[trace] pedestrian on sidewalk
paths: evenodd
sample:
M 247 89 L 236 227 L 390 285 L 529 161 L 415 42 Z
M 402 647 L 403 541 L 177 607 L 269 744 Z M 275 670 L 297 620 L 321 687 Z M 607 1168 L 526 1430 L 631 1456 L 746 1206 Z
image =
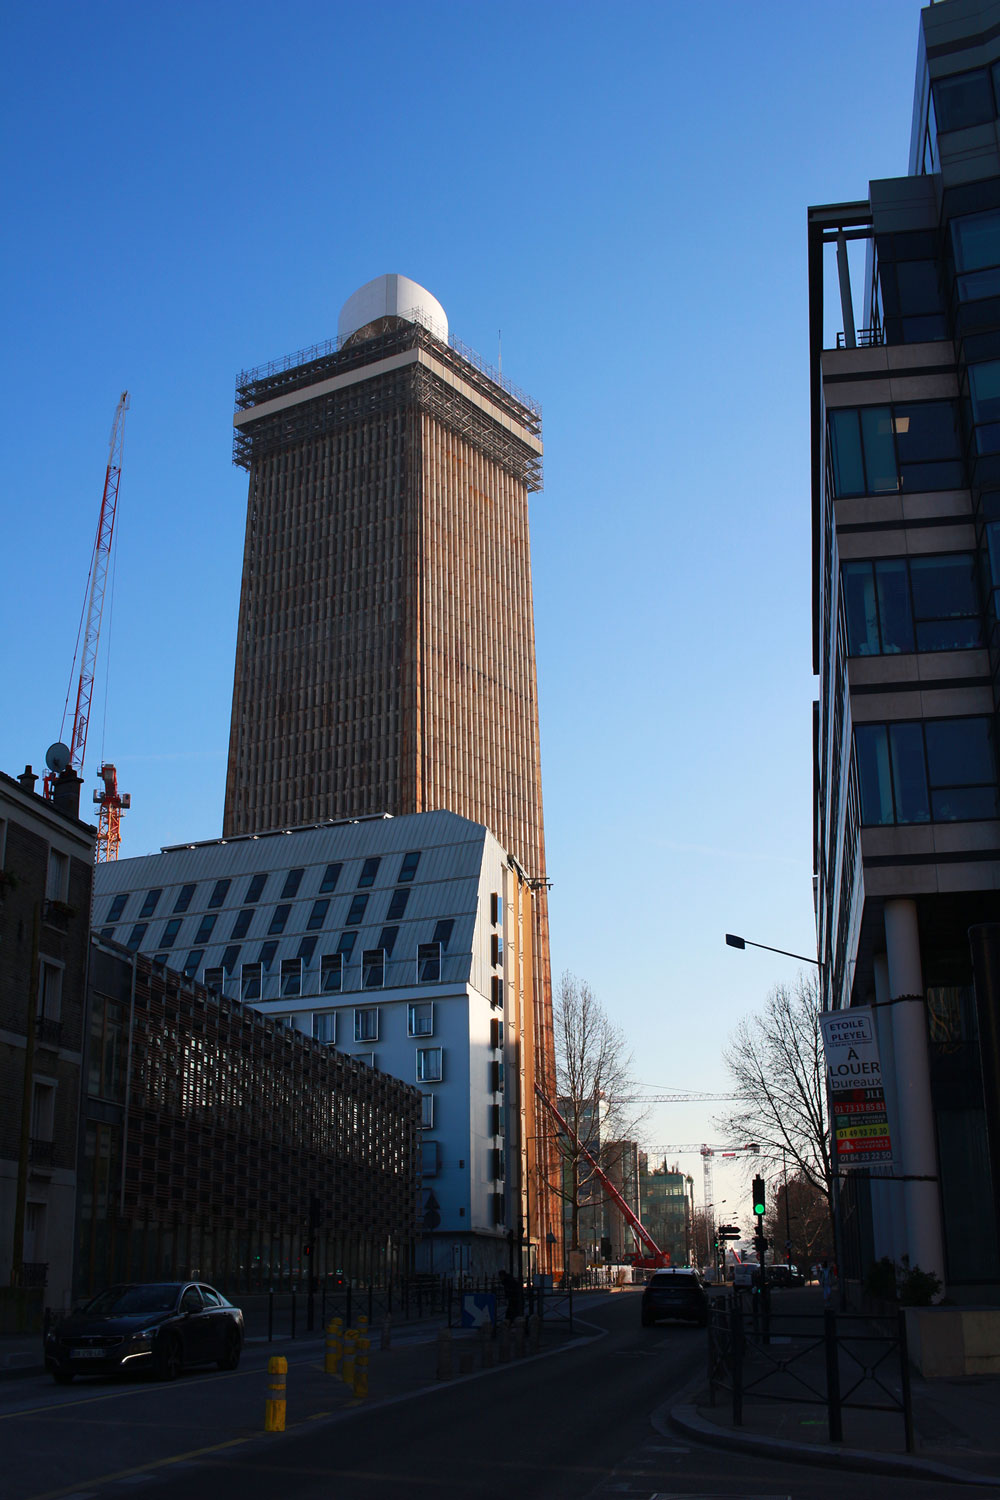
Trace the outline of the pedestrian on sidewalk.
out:
M 820 1271 L 820 1282 L 822 1290 L 824 1309 L 830 1306 L 833 1288 L 833 1274 L 827 1259 L 823 1259 Z
M 507 1271 L 501 1270 L 499 1277 L 506 1300 L 506 1310 L 505 1317 L 507 1322 L 512 1322 L 523 1313 L 523 1288 L 516 1278 Z

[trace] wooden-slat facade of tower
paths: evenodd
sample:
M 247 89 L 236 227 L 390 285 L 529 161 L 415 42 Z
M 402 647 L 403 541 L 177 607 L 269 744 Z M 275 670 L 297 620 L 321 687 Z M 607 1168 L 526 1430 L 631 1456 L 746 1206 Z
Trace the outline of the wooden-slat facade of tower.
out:
M 339 349 L 240 381 L 237 394 L 236 461 L 249 469 L 249 495 L 223 836 L 385 812 L 399 815 L 443 808 L 486 825 L 534 882 L 535 1078 L 551 1099 L 556 1097 L 528 509 L 528 493 L 540 487 L 540 418 L 535 409 L 417 322 L 392 317 L 360 330 Z M 531 1227 L 544 1269 L 561 1266 L 560 1215 L 548 1184 L 556 1180 L 554 1142 L 539 1151 L 536 1217 Z

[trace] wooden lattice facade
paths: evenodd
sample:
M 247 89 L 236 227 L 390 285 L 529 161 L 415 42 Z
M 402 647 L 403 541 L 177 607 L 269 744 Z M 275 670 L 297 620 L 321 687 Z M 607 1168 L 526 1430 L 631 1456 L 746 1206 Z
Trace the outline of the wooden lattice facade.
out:
M 555 1090 L 537 692 L 527 496 L 540 486 L 541 443 L 539 410 L 420 324 L 393 317 L 356 332 L 339 350 L 243 378 L 237 392 L 236 461 L 249 470 L 249 497 L 223 834 L 229 835 L 377 813 L 406 814 L 441 808 L 485 824 L 525 869 L 534 886 L 536 1079 L 552 1098 Z M 558 1213 L 541 1185 L 537 1219 L 544 1260 L 560 1230 Z
M 336 1268 L 363 1277 L 408 1269 L 415 1230 L 419 1177 L 420 1091 L 152 963 L 95 938 L 91 966 L 88 1077 L 77 1272 L 79 1291 L 117 1278 L 200 1275 L 228 1288 L 248 1288 L 301 1275 L 304 1245 L 312 1244 L 317 1275 Z

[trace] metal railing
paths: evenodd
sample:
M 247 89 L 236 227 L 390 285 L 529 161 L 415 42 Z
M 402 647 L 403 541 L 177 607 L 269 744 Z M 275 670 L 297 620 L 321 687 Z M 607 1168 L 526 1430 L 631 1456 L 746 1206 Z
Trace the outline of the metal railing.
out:
M 879 347 L 885 344 L 884 329 L 876 324 L 865 328 L 859 328 L 855 330 L 856 338 L 856 347 L 862 348 Z M 845 331 L 838 331 L 836 346 L 838 350 L 848 348 Z
M 743 1426 L 744 1406 L 747 1401 L 779 1401 L 784 1403 L 826 1406 L 830 1442 L 843 1440 L 843 1412 L 849 1409 L 895 1413 L 903 1419 L 906 1452 L 915 1450 L 905 1317 L 901 1309 L 893 1319 L 839 1313 L 793 1314 L 773 1311 L 768 1293 L 754 1293 L 749 1310 L 744 1307 L 742 1295 L 734 1293 L 713 1303 L 708 1326 L 708 1374 L 711 1405 L 720 1392 L 731 1395 L 733 1426 Z

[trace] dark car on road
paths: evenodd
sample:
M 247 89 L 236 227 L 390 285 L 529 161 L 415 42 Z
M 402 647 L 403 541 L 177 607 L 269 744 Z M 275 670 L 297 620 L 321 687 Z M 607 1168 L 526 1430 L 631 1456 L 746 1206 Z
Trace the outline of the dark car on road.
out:
M 210 1285 L 193 1282 L 165 1282 L 150 1284 L 118 1284 L 99 1294 L 52 1328 L 45 1341 L 45 1362 L 58 1384 L 69 1384 L 76 1375 L 105 1375 L 148 1368 L 159 1379 L 174 1380 L 186 1366 L 215 1364 L 224 1371 L 237 1369 L 244 1342 L 243 1313 Z
M 662 1319 L 677 1319 L 703 1326 L 707 1324 L 710 1302 L 706 1285 L 700 1274 L 694 1268 L 663 1268 L 654 1272 L 643 1292 L 641 1312 L 642 1326 L 647 1327 Z

